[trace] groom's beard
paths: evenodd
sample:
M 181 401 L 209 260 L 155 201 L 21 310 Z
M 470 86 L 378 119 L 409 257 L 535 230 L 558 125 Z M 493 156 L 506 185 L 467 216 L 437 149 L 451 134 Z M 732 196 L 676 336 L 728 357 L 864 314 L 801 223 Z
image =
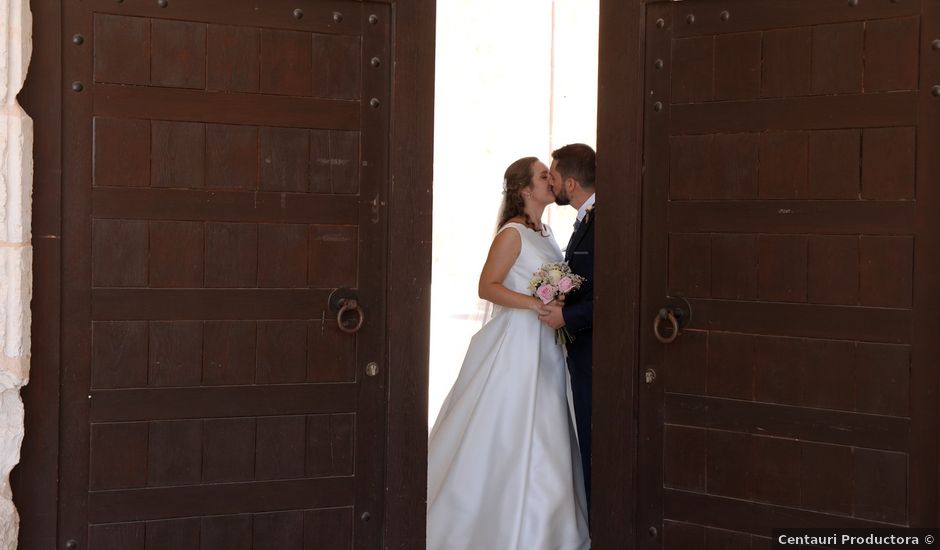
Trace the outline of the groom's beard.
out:
M 566 192 L 562 194 L 556 195 L 555 204 L 561 206 L 570 205 L 570 198 Z

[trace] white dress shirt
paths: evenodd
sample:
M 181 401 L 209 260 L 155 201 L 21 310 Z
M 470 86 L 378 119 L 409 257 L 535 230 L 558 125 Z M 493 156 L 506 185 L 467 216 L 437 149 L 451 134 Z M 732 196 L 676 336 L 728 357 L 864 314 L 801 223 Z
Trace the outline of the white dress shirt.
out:
M 581 206 L 578 210 L 577 215 L 577 221 L 580 223 L 584 218 L 586 214 L 587 209 L 595 204 L 595 194 L 592 194 Z

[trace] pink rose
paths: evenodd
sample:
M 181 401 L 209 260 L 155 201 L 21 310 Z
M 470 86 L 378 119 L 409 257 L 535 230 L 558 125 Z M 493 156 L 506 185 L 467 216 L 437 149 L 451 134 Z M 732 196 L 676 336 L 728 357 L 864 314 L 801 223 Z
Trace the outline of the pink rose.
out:
M 544 284 L 537 289 L 536 294 L 542 301 L 546 304 L 552 301 L 555 297 L 555 289 L 552 285 L 548 284 Z
M 570 277 L 565 276 L 560 280 L 558 284 L 559 290 L 562 294 L 565 294 L 572 290 L 573 286 L 573 282 Z

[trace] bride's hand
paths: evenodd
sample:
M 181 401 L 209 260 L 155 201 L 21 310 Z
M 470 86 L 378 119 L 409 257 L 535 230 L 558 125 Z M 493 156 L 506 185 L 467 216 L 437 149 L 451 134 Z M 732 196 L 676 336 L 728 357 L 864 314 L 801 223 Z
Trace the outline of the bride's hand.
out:
M 540 316 L 545 315 L 549 313 L 549 309 L 540 299 L 533 297 L 532 302 L 529 308 L 534 311 Z

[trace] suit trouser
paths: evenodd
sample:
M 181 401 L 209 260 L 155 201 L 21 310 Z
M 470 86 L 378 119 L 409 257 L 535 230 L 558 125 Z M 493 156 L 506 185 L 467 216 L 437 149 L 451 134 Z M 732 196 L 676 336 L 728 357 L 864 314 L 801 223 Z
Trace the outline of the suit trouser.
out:
M 592 398 L 592 379 L 590 369 L 585 370 L 572 367 L 569 357 L 569 370 L 571 381 L 573 401 L 580 454 L 583 470 L 589 517 L 591 506 L 591 426 Z

